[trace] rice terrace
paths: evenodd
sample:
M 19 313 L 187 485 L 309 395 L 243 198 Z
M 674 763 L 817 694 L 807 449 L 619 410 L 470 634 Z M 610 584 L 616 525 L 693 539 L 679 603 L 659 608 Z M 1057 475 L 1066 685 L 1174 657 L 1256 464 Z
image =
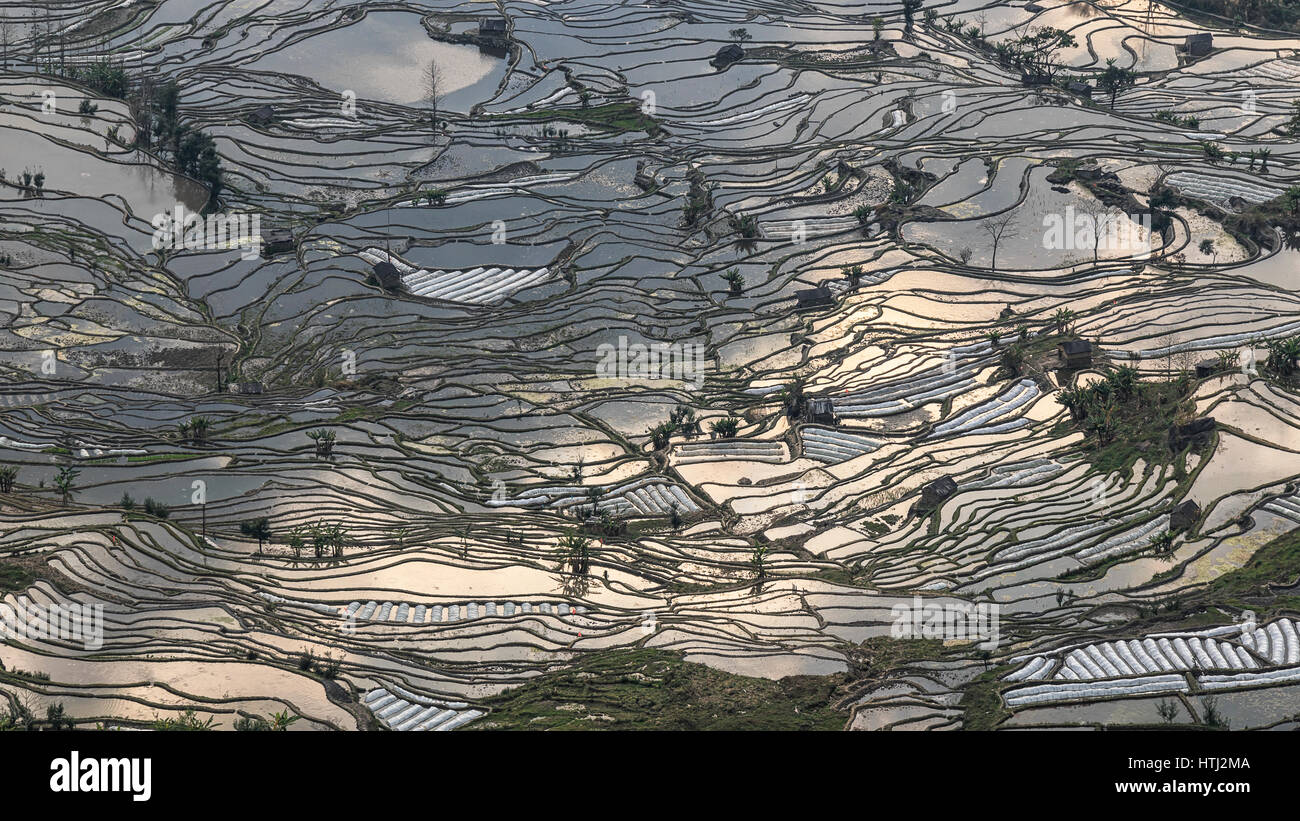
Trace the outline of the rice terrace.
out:
M 724 730 L 1300 729 L 1300 9 L 1282 1 L 739 0 L 0 0 L 0 729 L 458 731 L 579 729 Z

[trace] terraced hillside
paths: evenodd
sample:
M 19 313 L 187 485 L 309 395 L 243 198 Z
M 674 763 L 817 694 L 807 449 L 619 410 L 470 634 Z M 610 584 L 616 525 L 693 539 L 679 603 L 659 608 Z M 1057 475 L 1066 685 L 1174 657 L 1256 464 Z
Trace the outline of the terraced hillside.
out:
M 80 727 L 241 726 L 296 715 L 292 729 L 425 731 L 573 727 L 934 729 L 1185 724 L 1295 728 L 1300 606 L 1300 298 L 1296 296 L 1300 39 L 1140 0 L 1016 3 L 657 2 L 280 0 L 262 5 L 215 0 L 0 1 L 0 589 L 9 631 L 0 647 L 0 725 L 36 724 L 56 704 Z M 1214 35 L 1206 54 L 1184 46 L 1200 31 Z

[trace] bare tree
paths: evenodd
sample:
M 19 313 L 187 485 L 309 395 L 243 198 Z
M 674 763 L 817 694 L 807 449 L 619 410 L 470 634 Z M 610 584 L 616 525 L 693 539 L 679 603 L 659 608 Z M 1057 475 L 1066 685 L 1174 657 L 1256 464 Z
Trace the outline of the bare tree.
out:
M 436 127 L 439 104 L 442 96 L 440 70 L 436 60 L 430 60 L 428 71 L 425 80 L 425 93 L 431 109 L 430 120 Z
M 1118 220 L 1120 215 L 1118 210 L 1098 202 L 1091 207 L 1087 208 L 1085 212 L 1091 220 L 1092 242 L 1094 249 L 1094 265 L 1099 261 L 1099 249 L 1104 237 L 1108 238 L 1108 246 L 1114 243 L 1119 226 Z
M 1009 228 L 1014 219 L 1014 214 L 1008 214 L 985 222 L 980 226 L 990 237 L 992 241 L 992 256 L 990 268 L 996 268 L 996 257 L 999 245 L 1004 235 Z
M 13 39 L 13 32 L 14 24 L 5 17 L 0 16 L 0 54 L 0 67 L 8 69 L 9 49 Z

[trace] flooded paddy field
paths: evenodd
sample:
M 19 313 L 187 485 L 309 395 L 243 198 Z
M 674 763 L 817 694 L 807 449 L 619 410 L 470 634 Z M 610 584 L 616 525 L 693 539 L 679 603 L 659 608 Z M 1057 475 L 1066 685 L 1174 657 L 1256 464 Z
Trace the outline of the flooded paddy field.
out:
M 951 730 L 1184 725 L 1290 728 L 1300 672 L 1300 303 L 1298 297 L 1300 39 L 1248 27 L 1209 28 L 1157 3 L 1011 3 L 839 4 L 428 2 L 161 0 L 0 5 L 0 618 L 0 720 L 60 704 L 77 726 L 149 727 L 194 719 L 223 729 L 298 715 L 292 729 L 429 731 L 574 727 Z M 665 671 L 764 696 L 690 716 L 678 705 L 638 716 L 632 679 Z M 553 696 L 578 673 L 595 681 L 600 700 Z M 76 632 L 50 614 L 79 613 Z

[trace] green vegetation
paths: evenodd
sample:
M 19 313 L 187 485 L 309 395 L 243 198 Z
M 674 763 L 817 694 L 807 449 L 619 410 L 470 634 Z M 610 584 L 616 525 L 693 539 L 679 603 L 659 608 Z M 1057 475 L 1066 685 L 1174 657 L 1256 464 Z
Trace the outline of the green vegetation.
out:
M 887 636 L 876 636 L 848 650 L 851 673 L 856 678 L 876 678 L 909 662 L 933 660 L 939 658 L 943 650 L 943 641 L 936 639 L 897 639 Z
M 915 13 L 923 7 L 923 0 L 903 0 L 902 5 L 902 10 L 904 17 L 904 32 L 909 34 L 914 30 L 915 17 Z M 927 21 L 931 19 L 927 9 Z
M 194 454 L 184 453 L 151 453 L 149 454 L 131 455 L 127 456 L 127 463 L 147 463 L 169 461 L 180 461 L 197 458 L 201 458 Z
M 308 438 L 312 439 L 315 444 L 315 449 L 317 457 L 324 458 L 331 458 L 336 435 L 334 431 L 325 429 L 315 429 L 307 433 Z
M 145 514 L 160 519 L 168 519 L 170 512 L 168 506 L 149 497 L 144 500 L 143 509 Z
M 1059 67 L 1059 51 L 1077 46 L 1076 38 L 1067 31 L 1051 27 L 1037 27 L 1016 39 L 998 42 L 992 48 L 995 59 L 1003 65 L 1020 71 L 1027 75 L 1052 78 Z M 966 34 L 969 38 L 978 42 L 983 42 L 982 32 L 973 26 Z
M 214 729 L 215 719 L 210 715 L 206 721 L 200 721 L 196 715 L 194 709 L 188 709 L 181 716 L 174 718 L 156 719 L 149 728 L 155 731 L 208 731 Z
M 285 540 L 295 559 L 299 558 L 306 545 L 308 534 L 306 530 L 301 526 L 294 526 L 286 535 Z
M 1224 717 L 1219 709 L 1216 696 L 1206 696 L 1201 699 L 1202 717 L 1201 723 L 1206 727 L 1225 730 L 1230 729 L 1228 720 Z
M 18 565 L 7 563 L 0 563 L 0 591 L 16 592 L 28 588 L 36 578 L 29 571 Z
M 702 172 L 697 168 L 691 168 L 686 175 L 689 184 L 689 188 L 683 208 L 683 223 L 688 228 L 693 228 L 711 213 L 713 208 L 712 186 L 707 183 Z
M 1236 0 L 1179 0 L 1175 8 L 1200 12 L 1227 20 L 1231 20 L 1234 25 L 1240 26 L 1248 22 L 1245 15 L 1249 15 L 1249 24 L 1263 28 L 1278 29 L 1290 31 L 1300 31 L 1300 8 L 1286 0 L 1255 0 L 1247 5 Z
M 273 714 L 269 720 L 256 716 L 242 716 L 234 722 L 233 729 L 242 732 L 255 731 L 287 731 L 290 726 L 300 720 L 301 716 L 290 716 L 287 710 Z
M 1270 585 L 1285 586 L 1294 585 L 1300 577 L 1300 529 L 1279 536 L 1261 547 L 1243 565 L 1212 580 L 1196 597 L 1208 603 L 1225 605 L 1241 609 L 1260 609 L 1259 597 L 1268 596 Z M 1275 610 L 1300 610 L 1300 595 L 1277 596 L 1270 605 Z
M 734 417 L 728 417 L 714 421 L 710 426 L 712 431 L 722 438 L 730 438 L 735 436 L 740 424 L 740 420 Z
M 1111 371 L 1106 378 L 1087 388 L 1073 388 L 1060 391 L 1056 398 L 1070 413 L 1074 426 L 1084 432 L 1091 446 L 1091 461 L 1102 471 L 1127 470 L 1140 456 L 1150 461 L 1160 461 L 1169 427 L 1189 421 L 1194 415 L 1194 404 L 1190 399 L 1195 382 L 1185 375 L 1162 381 L 1141 381 L 1132 367 L 1122 366 Z
M 775 681 L 725 673 L 700 664 L 685 662 L 680 653 L 648 649 L 596 651 L 583 656 L 570 669 L 548 673 L 485 701 L 490 714 L 467 729 L 517 729 L 708 730 L 841 730 L 848 716 L 831 705 L 840 678 L 832 676 L 794 676 Z
M 10 465 L 0 466 L 0 493 L 12 493 L 18 472 L 18 467 Z
M 729 269 L 722 275 L 724 279 L 729 285 L 731 295 L 739 295 L 743 292 L 744 282 L 743 276 L 738 269 L 733 267 Z
M 97 62 L 75 65 L 47 60 L 41 68 L 44 73 L 62 77 L 82 84 L 104 96 L 127 101 L 137 126 L 135 141 L 137 147 L 166 150 L 173 166 L 179 171 L 194 177 L 208 186 L 215 202 L 223 186 L 223 173 L 213 137 L 180 122 L 178 108 L 179 86 L 173 79 L 160 84 L 150 74 L 132 77 L 120 62 L 115 63 L 107 57 Z M 82 101 L 81 114 L 93 113 L 96 107 L 88 101 Z
M 1166 724 L 1172 724 L 1179 714 L 1179 702 L 1175 699 L 1161 699 L 1157 704 L 1157 712 Z
M 758 238 L 759 234 L 759 227 L 757 218 L 750 214 L 745 214 L 732 217 L 730 222 L 732 229 L 738 233 L 743 240 L 752 240 Z
M 265 541 L 271 538 L 272 533 L 268 517 L 261 517 L 254 519 L 245 521 L 240 523 L 240 532 L 244 535 L 258 540 L 258 554 L 262 552 L 263 545 Z
M 1231 213 L 1221 217 L 1223 228 L 1248 247 L 1254 246 L 1273 247 L 1277 239 L 1274 228 L 1281 229 L 1288 247 L 1294 247 L 1295 237 L 1300 236 L 1300 190 L 1300 186 L 1293 186 L 1276 198 L 1243 210 L 1238 213 Z
M 209 418 L 202 416 L 196 416 L 182 423 L 178 429 L 178 435 L 181 440 L 197 443 L 204 441 L 212 424 Z
M 306 538 L 311 542 L 314 558 L 319 559 L 329 556 L 335 558 L 341 557 L 345 548 L 353 544 L 353 539 L 340 524 L 325 524 L 319 522 L 310 526 L 306 533 Z M 268 525 L 262 538 L 270 539 L 269 525 Z M 253 527 L 257 521 L 243 523 Z M 256 536 L 256 533 L 250 533 L 249 536 Z M 241 532 L 244 525 L 241 524 Z M 259 553 L 261 548 L 259 541 Z
M 991 730 L 1012 714 L 1003 705 L 1000 692 L 1011 684 L 1001 681 L 1002 676 L 1011 671 L 1013 666 L 1007 665 L 983 672 L 965 688 L 959 705 L 963 710 L 963 730 Z
M 561 559 L 561 568 L 567 565 L 573 574 L 584 576 L 588 574 L 592 555 L 592 545 L 590 539 L 573 529 L 567 529 L 556 546 Z
M 679 405 L 671 411 L 668 420 L 647 429 L 654 450 L 662 450 L 669 446 L 673 434 L 681 432 L 688 438 L 695 438 L 699 433 L 699 425 L 695 418 L 695 413 L 693 409 L 684 405 Z M 581 467 L 579 466 L 574 476 L 575 482 L 581 479 Z M 599 488 L 591 488 L 587 491 L 589 496 L 600 493 Z M 593 516 L 596 510 L 595 501 L 593 497 Z
M 1123 89 L 1133 86 L 1136 81 L 1136 74 L 1132 70 L 1118 67 L 1114 58 L 1107 58 L 1106 67 L 1097 79 L 1097 88 L 1111 94 L 1111 106 L 1114 107 L 1117 95 Z
M 71 494 L 75 486 L 75 480 L 80 475 L 80 471 L 69 465 L 65 465 L 60 467 L 54 480 L 55 487 L 60 491 L 63 503 L 66 504 L 70 501 Z
M 1159 110 L 1154 116 L 1158 120 L 1194 130 L 1198 129 L 1200 124 L 1199 118 L 1192 116 L 1181 116 L 1170 110 Z

